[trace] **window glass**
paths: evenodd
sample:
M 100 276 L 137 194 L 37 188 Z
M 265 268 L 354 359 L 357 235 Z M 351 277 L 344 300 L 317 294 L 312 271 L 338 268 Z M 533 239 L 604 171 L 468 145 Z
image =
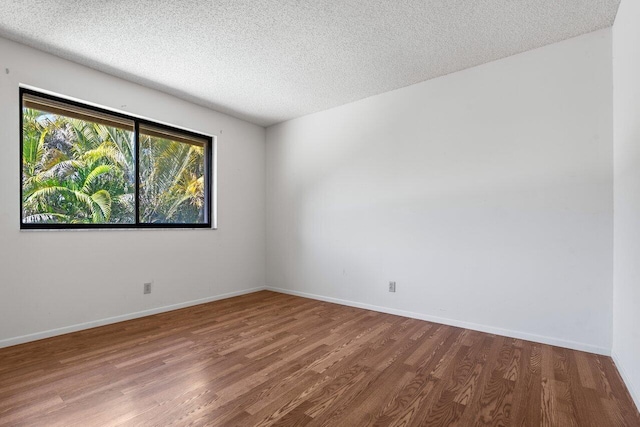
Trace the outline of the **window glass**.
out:
M 135 205 L 134 198 L 135 176 L 133 134 L 134 125 L 132 121 L 120 120 L 104 120 L 80 109 L 68 110 L 59 108 L 53 103 L 37 102 L 33 99 L 25 99 L 23 110 L 22 173 L 22 216 L 24 224 L 43 223 L 86 224 L 135 224 Z
M 154 127 L 143 125 L 140 129 L 140 222 L 145 223 L 206 223 L 206 200 L 205 193 L 206 185 L 205 140 L 189 138 L 184 135 Z

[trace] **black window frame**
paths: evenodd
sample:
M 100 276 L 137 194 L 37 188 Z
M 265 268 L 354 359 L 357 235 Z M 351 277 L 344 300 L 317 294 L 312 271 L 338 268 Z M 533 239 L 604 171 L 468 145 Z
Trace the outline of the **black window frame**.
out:
M 20 179 L 19 204 L 20 212 L 19 217 L 21 230 L 42 230 L 113 229 L 129 229 L 133 230 L 146 229 L 217 229 L 216 219 L 215 182 L 216 143 L 215 137 L 139 117 L 54 95 L 25 87 L 19 87 L 19 128 L 20 139 L 19 162 Z M 135 186 L 134 190 L 135 216 L 133 223 L 121 224 L 82 224 L 60 223 L 25 223 L 23 216 L 23 140 L 24 136 L 23 119 L 23 98 L 25 94 L 35 96 L 71 106 L 88 110 L 126 120 L 132 121 L 134 125 L 135 163 Z M 172 132 L 204 140 L 205 182 L 205 222 L 199 223 L 149 223 L 141 222 L 139 205 L 140 195 L 140 153 L 139 134 L 141 125 L 162 129 Z

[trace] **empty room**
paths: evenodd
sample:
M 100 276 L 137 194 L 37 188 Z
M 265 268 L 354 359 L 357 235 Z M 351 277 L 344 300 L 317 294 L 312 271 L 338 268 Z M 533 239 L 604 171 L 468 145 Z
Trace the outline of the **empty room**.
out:
M 369 0 L 185 0 L 3 0 L 0 4 L 0 358 L 0 427 L 12 426 L 594 426 L 640 426 L 640 3 L 636 0 Z

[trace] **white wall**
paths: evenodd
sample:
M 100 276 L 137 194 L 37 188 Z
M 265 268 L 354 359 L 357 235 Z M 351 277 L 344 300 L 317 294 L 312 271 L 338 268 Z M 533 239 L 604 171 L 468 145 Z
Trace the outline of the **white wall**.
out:
M 383 310 L 606 354 L 610 352 L 612 328 L 612 110 L 611 30 L 607 29 L 267 128 L 267 285 L 285 291 Z M 397 280 L 397 294 L 387 293 L 387 281 Z
M 613 352 L 614 359 L 636 403 L 640 408 L 640 145 L 640 51 L 637 44 L 640 39 L 640 3 L 632 0 L 622 0 L 613 29 L 614 110 L 614 213 L 614 329 Z
M 106 319 L 116 320 L 133 316 L 140 312 L 244 291 L 264 285 L 265 234 L 264 225 L 264 129 L 259 127 L 26 47 L 4 39 L 0 40 L 0 185 L 0 346 L 101 323 Z M 218 136 L 218 230 L 76 231 L 52 232 L 19 232 L 19 84 L 26 84 L 160 121 Z M 142 283 L 154 279 L 152 295 L 142 295 Z

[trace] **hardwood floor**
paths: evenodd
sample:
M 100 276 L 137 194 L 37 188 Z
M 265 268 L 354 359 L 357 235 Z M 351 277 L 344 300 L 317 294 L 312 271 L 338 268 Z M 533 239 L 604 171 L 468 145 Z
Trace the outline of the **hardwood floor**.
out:
M 175 425 L 266 426 L 270 425 L 347 426 L 365 425 L 388 426 L 640 426 L 640 417 L 610 358 L 406 318 L 265 291 L 12 347 L 0 349 L 0 426 L 162 426 Z

